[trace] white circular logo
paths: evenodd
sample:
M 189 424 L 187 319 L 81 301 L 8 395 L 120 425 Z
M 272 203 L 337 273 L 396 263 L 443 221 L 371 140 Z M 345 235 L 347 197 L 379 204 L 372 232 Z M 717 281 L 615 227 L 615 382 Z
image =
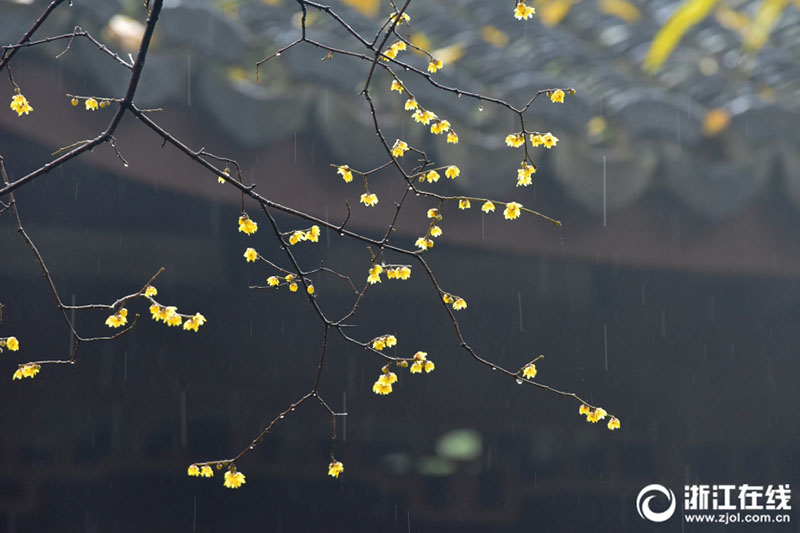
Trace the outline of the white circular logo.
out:
M 669 519 L 674 513 L 676 506 L 676 500 L 673 491 L 659 484 L 651 484 L 646 486 L 639 492 L 636 502 L 636 507 L 639 514 L 642 518 L 654 522 L 663 522 Z M 669 502 L 669 506 L 665 511 L 657 512 L 651 510 L 650 506 L 651 500 L 657 497 L 657 494 L 647 494 L 655 492 L 665 496 Z

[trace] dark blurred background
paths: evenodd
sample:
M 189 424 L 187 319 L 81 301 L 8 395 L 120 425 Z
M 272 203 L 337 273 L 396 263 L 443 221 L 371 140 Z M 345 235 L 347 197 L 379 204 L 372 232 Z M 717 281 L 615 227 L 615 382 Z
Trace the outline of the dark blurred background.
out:
M 238 464 L 248 483 L 236 492 L 223 488 L 220 472 L 211 480 L 186 477 L 189 463 L 234 456 L 277 414 L 312 387 L 323 332 L 304 295 L 247 289 L 275 272 L 241 258 L 247 246 L 280 263 L 282 254 L 254 205 L 247 209 L 263 229 L 250 238 L 236 230 L 241 198 L 128 117 L 118 130 L 117 144 L 129 168 L 105 145 L 18 190 L 17 199 L 23 223 L 43 254 L 65 302 L 108 302 L 137 290 L 162 265 L 158 300 L 209 318 L 196 335 L 154 323 L 142 302 L 128 307 L 143 318 L 133 331 L 114 342 L 85 345 L 76 366 L 45 366 L 35 380 L 10 381 L 18 362 L 66 357 L 72 343 L 36 264 L 7 213 L 0 216 L 0 301 L 5 305 L 0 334 L 18 336 L 22 350 L 0 355 L 6 401 L 0 403 L 0 531 L 61 531 L 798 531 L 796 510 L 789 525 L 725 526 L 644 522 L 635 511 L 636 494 L 648 483 L 665 484 L 682 500 L 684 484 L 779 484 L 796 482 L 800 465 L 798 370 L 800 173 L 796 153 L 798 9 L 787 6 L 764 47 L 748 50 L 734 21 L 756 21 L 760 2 L 727 2 L 689 32 L 657 73 L 640 70 L 648 45 L 680 2 L 634 2 L 638 18 L 609 13 L 608 2 L 580 2 L 554 21 L 538 3 L 540 17 L 524 25 L 490 2 L 412 2 L 413 34 L 448 58 L 441 81 L 520 103 L 541 87 L 574 86 L 578 93 L 561 106 L 538 100 L 530 114 L 531 125 L 560 137 L 557 148 L 537 155 L 534 187 L 514 188 L 519 155 L 502 142 L 516 124 L 502 109 L 439 93 L 406 75 L 420 102 L 451 121 L 463 141 L 453 147 L 409 120 L 383 74 L 373 86 L 387 138 L 400 137 L 463 170 L 457 181 L 431 186 L 449 193 L 514 199 L 564 222 L 561 229 L 526 214 L 518 221 L 445 207 L 444 235 L 427 255 L 443 286 L 470 303 L 457 317 L 471 347 L 506 368 L 518 368 L 540 353 L 538 381 L 581 395 L 621 417 L 621 431 L 585 423 L 574 401 L 518 384 L 469 359 L 419 268 L 408 282 L 385 282 L 369 291 L 350 333 L 363 341 L 388 332 L 397 335 L 399 355 L 425 349 L 437 367 L 430 375 L 401 374 L 392 394 L 382 398 L 370 392 L 382 361 L 333 337 L 319 391 L 332 407 L 349 415 L 339 421 L 335 455 L 346 467 L 338 481 L 326 475 L 331 451 L 330 417 L 311 401 L 280 422 L 266 440 Z M 359 183 L 343 184 L 330 163 L 364 169 L 382 160 L 359 89 L 367 67 L 338 58 L 320 63 L 320 50 L 298 47 L 269 63 L 256 84 L 253 63 L 296 36 L 293 2 L 175 2 L 165 9 L 139 97 L 139 106 L 164 108 L 151 116 L 191 146 L 234 158 L 263 195 L 337 223 L 345 219 L 344 198 L 354 207 L 350 227 L 371 236 L 382 236 L 402 187 L 394 174 L 380 174 L 369 182 L 382 201 L 373 210 L 358 206 Z M 0 112 L 0 150 L 13 180 L 40 166 L 58 148 L 103 130 L 112 112 L 73 108 L 64 94 L 120 96 L 127 73 L 87 43 L 76 41 L 62 59 L 63 42 L 16 55 L 13 76 L 36 110 L 26 117 Z M 74 1 L 40 30 L 42 37 L 81 25 L 123 52 L 136 35 L 141 3 Z M 366 247 L 324 230 L 319 243 L 295 246 L 306 267 L 323 262 L 362 281 L 370 262 Z M 2 2 L 2 42 L 14 42 L 44 4 Z M 334 315 L 352 305 L 352 291 L 341 279 L 313 276 L 321 306 Z M 426 230 L 427 201 L 417 201 L 401 215 L 394 243 L 408 247 Z M 388 7 L 350 0 L 338 9 L 370 37 Z M 76 324 L 85 335 L 106 334 L 105 311 L 78 313 Z M 320 40 L 347 44 L 337 28 L 319 16 L 310 27 Z M 308 225 L 279 215 L 284 230 Z

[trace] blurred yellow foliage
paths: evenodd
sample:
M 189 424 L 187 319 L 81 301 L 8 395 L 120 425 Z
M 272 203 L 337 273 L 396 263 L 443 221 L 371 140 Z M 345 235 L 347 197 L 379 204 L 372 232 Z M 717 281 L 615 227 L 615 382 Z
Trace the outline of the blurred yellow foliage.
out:
M 648 51 L 642 66 L 643 69 L 652 73 L 658 70 L 671 53 L 687 31 L 707 17 L 719 0 L 685 0 L 678 8 L 655 36 Z

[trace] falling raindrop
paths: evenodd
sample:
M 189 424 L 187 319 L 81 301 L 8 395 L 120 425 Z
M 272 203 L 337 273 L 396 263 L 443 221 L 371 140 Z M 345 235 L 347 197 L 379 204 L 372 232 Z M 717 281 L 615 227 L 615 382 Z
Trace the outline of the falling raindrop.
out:
M 515 379 L 516 383 L 520 385 L 523 384 L 523 380 L 519 377 Z
M 491 369 L 492 371 L 496 371 L 498 369 L 494 366 L 492 366 Z
M 284 415 L 282 413 L 279 418 L 282 419 L 284 419 Z
M 480 104 L 478 108 L 478 111 L 481 112 L 485 109 L 484 108 L 482 104 Z
M 281 52 L 277 52 L 276 55 L 276 57 L 281 55 Z

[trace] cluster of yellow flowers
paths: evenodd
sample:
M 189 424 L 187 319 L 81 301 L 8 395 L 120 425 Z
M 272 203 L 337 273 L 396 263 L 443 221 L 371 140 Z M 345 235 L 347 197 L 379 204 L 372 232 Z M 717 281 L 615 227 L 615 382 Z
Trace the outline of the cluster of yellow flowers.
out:
M 17 338 L 13 336 L 4 338 L 0 338 L 0 353 L 2 353 L 4 347 L 12 351 L 19 351 L 20 344 Z
M 237 470 L 235 466 L 231 465 L 224 475 L 224 486 L 227 488 L 234 489 L 239 488 L 246 483 L 245 475 Z M 188 475 L 194 477 L 202 477 L 211 478 L 214 474 L 213 469 L 207 464 L 200 466 L 196 464 L 193 464 L 188 467 L 187 472 Z M 217 468 L 222 468 L 219 464 Z
M 448 293 L 444 293 L 442 297 L 443 301 L 447 304 L 452 306 L 454 310 L 462 310 L 467 308 L 467 302 L 463 298 L 458 296 L 454 296 Z
M 447 143 L 457 144 L 459 140 L 457 133 L 453 130 L 449 121 L 439 118 L 434 112 L 425 109 L 420 105 L 416 99 L 398 79 L 394 79 L 389 90 L 408 94 L 408 98 L 404 105 L 404 109 L 408 111 L 412 111 L 412 117 L 416 122 L 428 126 L 430 123 L 430 133 L 437 135 L 447 133 Z M 440 60 L 431 59 L 428 69 L 430 72 L 434 72 L 443 66 Z
M 516 186 L 528 186 L 532 184 L 532 175 L 536 172 L 537 168 L 535 165 L 529 164 L 525 161 L 521 162 L 521 167 L 518 171 L 517 182 Z
M 527 5 L 526 4 L 525 0 L 523 0 L 518 2 L 514 10 L 514 17 L 518 20 L 526 20 L 532 17 L 535 13 L 535 8 Z
M 113 328 L 117 328 L 123 326 L 127 324 L 127 316 L 128 312 L 126 308 L 123 307 L 115 313 L 106 318 L 105 324 L 109 327 Z
M 405 42 L 401 40 L 399 40 L 392 43 L 383 53 L 381 60 L 389 62 L 389 59 L 395 59 L 398 53 L 407 49 L 407 46 Z
M 98 102 L 95 98 L 90 97 L 84 99 L 84 104 L 85 110 L 90 111 L 95 111 L 99 108 L 105 108 L 109 106 L 111 102 L 106 99 L 102 99 Z M 71 105 L 74 107 L 78 106 L 80 100 L 76 97 L 72 97 L 70 101 Z
M 151 286 L 147 286 L 143 295 L 151 301 L 151 305 L 149 309 L 152 319 L 156 321 L 160 321 L 171 327 L 183 326 L 183 330 L 198 332 L 198 328 L 204 324 L 207 320 L 205 316 L 198 312 L 193 315 L 186 315 L 178 313 L 176 306 L 165 306 L 160 304 L 152 298 L 158 294 L 157 288 Z M 105 323 L 111 327 L 119 327 L 108 322 L 116 323 L 119 319 L 119 313 L 109 317 Z M 120 317 L 125 320 L 124 316 Z M 124 325 L 123 321 L 120 325 Z
M 392 156 L 397 157 L 402 157 L 409 148 L 408 144 L 404 141 L 397 139 L 394 144 L 391 150 Z
M 605 419 L 608 414 L 606 410 L 600 407 L 594 408 L 589 407 L 588 405 L 582 404 L 579 409 L 579 414 L 586 415 L 587 422 L 596 423 L 601 420 Z M 607 425 L 609 430 L 619 429 L 621 426 L 619 419 L 615 417 L 611 416 Z
M 408 280 L 411 275 L 411 267 L 407 265 L 401 265 L 397 266 L 391 265 L 393 266 L 385 266 L 384 270 L 385 270 L 388 279 Z
M 312 227 L 306 230 L 297 230 L 292 233 L 289 239 L 290 245 L 294 245 L 300 242 L 305 241 L 318 242 L 321 231 L 318 225 L 313 225 Z
M 537 147 L 543 145 L 548 149 L 556 146 L 559 139 L 549 132 L 544 134 L 538 133 L 530 133 L 530 141 L 533 147 Z M 505 142 L 507 146 L 516 148 L 522 146 L 525 142 L 525 137 L 523 133 L 519 132 L 506 135 Z
M 187 474 L 193 477 L 204 477 L 209 478 L 213 477 L 214 473 L 212 468 L 208 465 L 202 465 L 202 468 L 196 464 L 193 464 L 188 467 Z
M 397 366 L 404 368 L 409 367 L 410 361 L 410 373 L 432 372 L 435 368 L 435 364 L 431 361 L 427 359 L 427 352 L 421 351 L 417 351 L 411 358 L 405 359 L 401 359 L 396 361 Z M 381 374 L 373 385 L 373 393 L 381 395 L 389 395 L 393 390 L 393 385 L 398 379 L 396 374 L 390 371 L 391 363 L 384 366 L 381 370 Z M 381 350 L 385 347 L 392 347 L 397 343 L 396 338 L 392 335 L 384 335 L 373 340 L 372 345 L 374 349 Z
M 372 341 L 372 348 L 376 350 L 380 351 L 387 347 L 390 348 L 397 344 L 397 338 L 393 335 L 390 334 L 377 337 Z
M 342 463 L 333 459 L 331 463 L 329 464 L 328 475 L 337 478 L 343 472 L 344 468 Z M 408 16 L 405 13 L 404 16 Z
M 421 373 L 424 368 L 425 373 L 430 373 L 435 369 L 435 365 L 432 361 L 427 359 L 427 352 L 419 351 L 414 354 L 413 358 L 413 362 L 410 368 L 410 373 Z
M 17 89 L 17 93 L 13 96 L 10 105 L 10 109 L 18 113 L 18 116 L 26 115 L 34 109 L 30 104 L 26 97 L 19 92 L 19 89 Z
M 247 234 L 248 235 L 252 235 L 258 230 L 258 226 L 256 222 L 252 221 L 249 217 L 247 213 L 243 212 L 243 214 L 239 217 L 238 221 L 239 225 L 238 230 Z
M 290 273 L 282 278 L 273 275 L 267 278 L 266 282 L 269 287 L 278 287 L 282 285 L 288 285 L 289 290 L 292 292 L 297 292 L 299 288 L 295 275 Z M 307 281 L 307 287 L 306 291 L 309 295 L 313 295 L 315 291 L 314 285 Z
M 389 395 L 392 391 L 392 384 L 397 381 L 397 377 L 395 373 L 389 371 L 388 367 L 384 367 L 382 373 L 373 385 L 373 392 L 380 395 Z
M 39 372 L 41 368 L 40 364 L 32 363 L 25 363 L 27 364 L 20 365 L 16 371 L 14 372 L 12 380 L 22 379 L 23 378 L 32 378 L 36 376 Z

